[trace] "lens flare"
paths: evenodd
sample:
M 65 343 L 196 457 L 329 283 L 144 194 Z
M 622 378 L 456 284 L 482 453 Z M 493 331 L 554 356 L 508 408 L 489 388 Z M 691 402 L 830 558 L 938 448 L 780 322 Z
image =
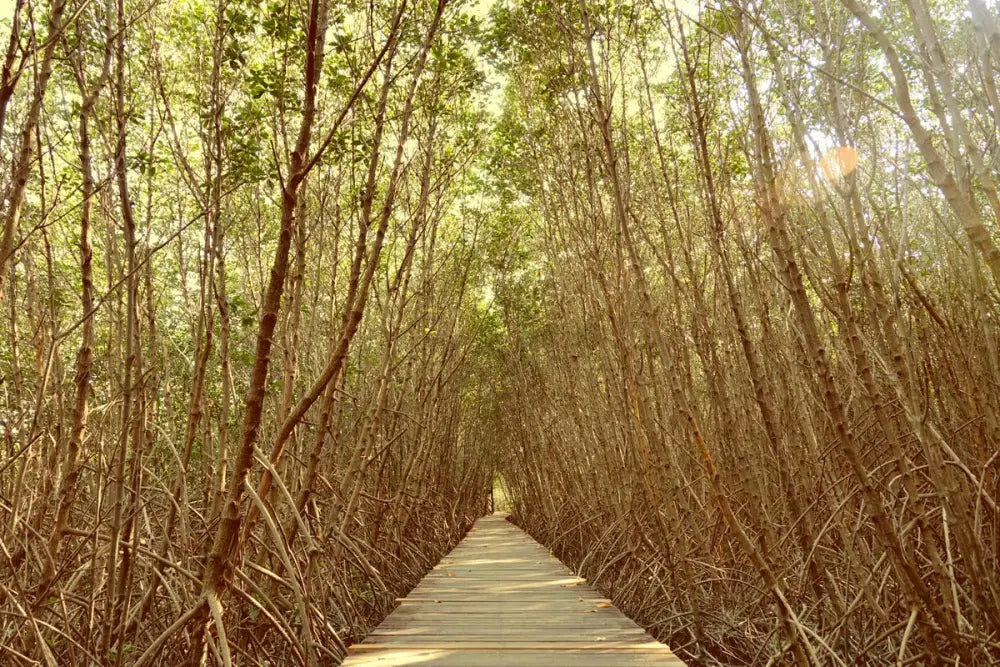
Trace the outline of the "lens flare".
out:
M 841 146 L 829 150 L 824 154 L 820 160 L 820 167 L 823 177 L 830 183 L 836 182 L 850 174 L 857 168 L 859 161 L 859 156 L 857 151 L 853 147 L 845 146 Z

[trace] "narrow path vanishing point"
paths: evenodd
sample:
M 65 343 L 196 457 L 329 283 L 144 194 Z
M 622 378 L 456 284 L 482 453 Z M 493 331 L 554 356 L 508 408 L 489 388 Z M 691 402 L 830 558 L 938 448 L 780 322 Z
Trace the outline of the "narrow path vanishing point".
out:
M 573 667 L 652 665 L 666 667 L 683 667 L 684 663 L 604 598 L 583 579 L 575 575 L 536 541 L 498 514 L 479 519 L 467 535 L 406 597 L 399 600 L 399 606 L 362 643 L 352 646 L 344 667 L 425 665 L 467 667 L 503 665 L 559 667 L 567 664 Z

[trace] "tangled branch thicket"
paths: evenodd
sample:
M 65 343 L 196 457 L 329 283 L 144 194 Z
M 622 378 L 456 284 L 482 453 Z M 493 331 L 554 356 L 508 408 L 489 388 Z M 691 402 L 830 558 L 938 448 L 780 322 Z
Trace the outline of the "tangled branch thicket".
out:
M 0 15 L 0 307 L 0 664 L 332 664 L 487 511 L 489 489 L 503 483 L 515 521 L 583 573 L 691 664 L 992 664 L 1000 660 L 1000 342 L 999 331 L 1000 10 L 994 0 L 637 0 L 440 0 L 260 2 L 256 0 L 8 0 L 9 17 Z
M 502 16 L 523 29 L 509 62 L 518 94 L 501 128 L 518 136 L 536 171 L 522 184 L 536 210 L 535 259 L 543 276 L 531 298 L 534 310 L 510 308 L 506 327 L 518 333 L 504 359 L 503 411 L 495 417 L 514 445 L 506 472 L 519 523 L 610 593 L 615 601 L 680 651 L 704 663 L 895 664 L 987 664 L 999 660 L 997 371 L 996 192 L 998 22 L 985 3 L 880 3 L 878 15 L 853 0 L 836 3 L 734 3 L 700 13 L 696 26 L 681 10 L 633 5 L 598 14 L 586 6 L 530 20 L 523 7 Z

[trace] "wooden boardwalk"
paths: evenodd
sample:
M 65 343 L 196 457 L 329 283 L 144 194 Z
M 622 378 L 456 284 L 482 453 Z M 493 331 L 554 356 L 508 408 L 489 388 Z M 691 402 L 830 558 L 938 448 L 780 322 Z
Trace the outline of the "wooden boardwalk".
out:
M 499 666 L 591 667 L 647 665 L 681 667 L 684 663 L 614 607 L 584 580 L 574 575 L 535 540 L 497 514 L 479 519 L 462 542 L 450 552 L 364 641 L 351 647 L 345 666 L 425 665 L 466 667 Z

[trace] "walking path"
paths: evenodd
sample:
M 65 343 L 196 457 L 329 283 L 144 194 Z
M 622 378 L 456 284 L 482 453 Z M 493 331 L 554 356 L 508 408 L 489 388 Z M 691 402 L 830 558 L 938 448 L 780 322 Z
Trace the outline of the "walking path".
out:
M 683 667 L 684 663 L 619 611 L 583 579 L 574 575 L 542 546 L 500 515 L 482 517 L 453 551 L 447 555 L 366 639 L 350 648 L 344 667 L 424 665 L 466 667 L 518 666 L 621 667 L 645 665 Z

